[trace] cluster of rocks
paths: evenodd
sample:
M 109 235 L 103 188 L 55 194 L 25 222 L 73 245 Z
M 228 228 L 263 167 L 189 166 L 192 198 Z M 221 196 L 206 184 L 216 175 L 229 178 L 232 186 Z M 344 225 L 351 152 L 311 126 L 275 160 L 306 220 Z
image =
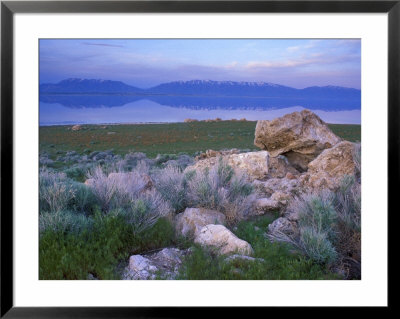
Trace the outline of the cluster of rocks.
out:
M 280 212 L 280 217 L 268 226 L 268 230 L 270 234 L 283 232 L 287 234 L 294 234 L 297 230 L 297 215 L 287 209 L 292 199 L 304 192 L 317 192 L 323 190 L 336 190 L 344 176 L 355 174 L 356 166 L 354 160 L 355 144 L 339 139 L 319 117 L 310 111 L 304 110 L 269 121 L 258 121 L 255 134 L 255 145 L 261 147 L 262 151 L 241 153 L 235 149 L 228 151 L 216 151 L 210 150 L 199 156 L 194 164 L 187 167 L 187 170 L 196 170 L 215 165 L 221 158 L 236 170 L 244 172 L 257 191 L 258 196 L 250 217 L 273 212 Z M 249 243 L 237 237 L 226 226 L 226 216 L 218 211 L 199 208 L 186 208 L 184 212 L 177 215 L 174 221 L 177 233 L 190 238 L 195 242 L 203 246 L 211 247 L 218 254 L 227 256 L 226 261 L 239 258 L 247 260 L 258 260 L 252 257 L 253 249 Z M 161 272 L 168 278 L 173 278 L 183 257 L 191 252 L 174 249 L 160 252 L 146 256 L 135 255 L 131 256 L 129 265 L 126 270 L 125 278 L 134 279 L 148 279 L 155 278 L 155 273 Z M 167 265 L 159 262 L 163 259 Z
M 218 211 L 201 208 L 186 208 L 184 212 L 179 214 L 175 218 L 175 227 L 177 234 L 191 239 L 199 245 L 209 247 L 215 254 L 222 255 L 226 255 L 225 261 L 228 262 L 234 261 L 239 259 L 249 261 L 264 261 L 263 259 L 251 257 L 254 254 L 253 249 L 249 243 L 239 238 L 235 235 L 224 225 L 226 221 L 225 215 Z M 157 277 L 165 279 L 174 279 L 178 273 L 178 271 L 184 257 L 191 253 L 191 249 L 181 250 L 174 248 L 165 248 L 159 252 L 146 255 L 134 255 L 130 257 L 129 264 L 125 269 L 123 276 L 124 279 L 156 279 Z
M 237 252 L 246 255 L 251 255 L 253 252 L 251 245 L 240 239 L 224 226 L 226 219 L 225 215 L 218 211 L 201 208 L 186 208 L 184 212 L 177 215 L 175 219 L 176 230 L 178 234 L 192 238 L 195 243 L 215 248 L 216 251 L 221 254 L 227 254 Z
M 305 192 L 317 192 L 323 190 L 330 190 L 334 191 L 338 188 L 343 177 L 347 175 L 354 175 L 356 167 L 354 160 L 355 144 L 347 141 L 343 141 L 331 131 L 329 127 L 316 115 L 308 110 L 298 111 L 270 121 L 266 120 L 258 121 L 256 127 L 254 144 L 263 151 L 240 153 L 235 149 L 228 151 L 216 151 L 210 150 L 202 154 L 194 165 L 188 167 L 187 169 L 201 169 L 216 164 L 220 157 L 236 170 L 245 172 L 260 196 L 255 203 L 255 208 L 250 216 L 259 215 L 278 211 L 285 220 L 279 219 L 271 226 L 271 230 L 291 227 L 295 216 L 285 216 L 287 206 L 293 198 Z
M 268 227 L 271 234 L 279 233 L 292 234 L 297 231 L 296 223 L 298 214 L 286 209 L 291 200 L 296 196 L 305 193 L 315 193 L 327 190 L 335 191 L 339 188 L 342 180 L 347 175 L 353 176 L 357 173 L 354 158 L 356 148 L 355 144 L 347 141 L 343 141 L 333 133 L 325 123 L 316 115 L 310 111 L 304 110 L 300 112 L 295 112 L 270 121 L 259 121 L 256 128 L 255 139 L 255 144 L 268 151 L 270 158 L 285 157 L 289 167 L 295 168 L 297 172 L 287 171 L 285 177 L 277 176 L 264 181 L 256 180 L 252 184 L 267 196 L 258 200 L 256 206 L 258 212 L 279 211 L 281 216 Z

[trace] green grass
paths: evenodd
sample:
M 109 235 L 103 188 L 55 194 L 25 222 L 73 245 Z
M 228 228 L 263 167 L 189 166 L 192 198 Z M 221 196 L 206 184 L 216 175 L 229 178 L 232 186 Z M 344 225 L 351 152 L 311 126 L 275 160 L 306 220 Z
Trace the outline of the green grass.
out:
M 152 250 L 176 244 L 173 226 L 167 219 L 161 219 L 150 229 L 135 236 L 130 226 L 123 219 L 111 215 L 105 216 L 96 215 L 92 226 L 83 230 L 79 234 L 47 230 L 40 236 L 39 251 L 39 280 L 86 280 L 89 273 L 100 279 L 120 279 L 120 275 L 117 270 L 118 264 L 127 260 L 130 255 L 143 253 Z
M 361 125 L 345 124 L 328 124 L 328 125 L 333 132 L 340 137 L 345 140 L 347 140 L 353 142 L 361 142 Z
M 123 268 L 130 255 L 141 254 L 165 247 L 176 247 L 184 249 L 193 245 L 190 241 L 177 237 L 170 221 L 166 219 L 161 219 L 150 229 L 135 236 L 129 225 L 122 219 L 111 214 L 104 216 L 97 214 L 94 219 L 92 224 L 79 233 L 48 230 L 41 234 L 39 248 L 39 279 L 44 280 L 86 280 L 90 273 L 98 279 L 109 280 L 120 279 Z M 263 258 L 265 262 L 236 260 L 227 264 L 223 256 L 218 256 L 208 249 L 194 244 L 191 254 L 184 260 L 178 279 L 205 280 L 220 280 L 243 279 L 256 280 L 269 279 L 274 280 L 293 279 L 338 279 L 338 277 L 319 265 L 292 251 L 290 247 L 280 243 L 272 243 L 264 236 L 268 225 L 277 216 L 264 216 L 252 221 L 241 221 L 233 232 L 239 237 L 249 242 L 255 251 L 254 257 Z
M 237 260 L 229 262 L 224 261 L 225 257 L 221 256 L 215 255 L 213 251 L 197 245 L 194 248 L 193 253 L 184 260 L 178 279 L 203 280 L 288 280 L 331 279 L 340 279 L 322 266 L 314 263 L 297 252 L 293 251 L 290 246 L 280 243 L 272 243 L 264 236 L 268 225 L 274 218 L 270 216 L 265 216 L 253 221 L 243 221 L 238 224 L 237 229 L 233 231 L 238 237 L 249 242 L 252 246 L 254 250 L 254 257 L 264 259 L 264 261 L 251 261 Z
M 105 128 L 101 125 L 83 125 L 84 129 L 77 131 L 70 130 L 71 126 L 45 126 L 39 128 L 40 146 L 40 151 L 46 151 L 54 158 L 61 152 L 74 150 L 80 153 L 91 151 L 101 151 L 112 149 L 118 154 L 125 154 L 130 151 L 143 152 L 149 157 L 154 157 L 158 154 L 176 154 L 183 152 L 192 155 L 197 152 L 209 149 L 219 150 L 225 148 L 229 149 L 234 148 L 255 150 L 254 139 L 256 121 L 237 121 L 203 122 L 202 121 L 190 123 L 153 124 L 109 125 Z M 350 141 L 361 141 L 361 125 L 330 124 L 331 129 L 339 136 Z

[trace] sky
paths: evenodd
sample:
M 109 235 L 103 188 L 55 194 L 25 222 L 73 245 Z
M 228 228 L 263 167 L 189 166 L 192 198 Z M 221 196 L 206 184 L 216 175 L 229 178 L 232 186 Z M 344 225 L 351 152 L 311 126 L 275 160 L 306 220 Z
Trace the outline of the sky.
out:
M 236 81 L 267 82 L 299 88 L 332 85 L 361 89 L 361 40 L 355 39 L 181 39 L 120 39 L 116 40 L 106 39 L 41 39 L 39 44 L 40 56 L 40 83 L 56 83 L 67 78 L 99 79 L 120 81 L 141 88 L 148 88 L 165 82 L 195 80 Z

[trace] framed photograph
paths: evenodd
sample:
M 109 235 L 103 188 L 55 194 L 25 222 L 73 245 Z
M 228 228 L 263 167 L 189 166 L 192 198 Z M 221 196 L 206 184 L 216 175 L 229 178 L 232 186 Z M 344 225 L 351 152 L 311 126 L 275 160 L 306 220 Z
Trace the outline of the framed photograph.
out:
M 1 1 L 1 317 L 169 317 L 188 316 L 195 306 L 201 311 L 213 306 L 217 314 L 226 307 L 389 307 L 388 238 L 389 212 L 396 210 L 393 185 L 398 182 L 400 77 L 400 1 Z

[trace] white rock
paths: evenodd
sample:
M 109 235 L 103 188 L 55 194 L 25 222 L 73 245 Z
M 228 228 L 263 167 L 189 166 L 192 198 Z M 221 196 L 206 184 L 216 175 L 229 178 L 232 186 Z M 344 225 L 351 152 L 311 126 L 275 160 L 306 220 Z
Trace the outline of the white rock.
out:
M 266 151 L 258 151 L 256 152 L 250 152 L 235 154 L 224 155 L 222 154 L 215 157 L 208 157 L 204 159 L 199 160 L 193 165 L 189 166 L 184 170 L 187 171 L 196 170 L 208 168 L 218 164 L 220 157 L 225 162 L 233 167 L 236 171 L 240 171 L 246 173 L 248 177 L 252 180 L 257 179 L 262 179 L 268 176 L 268 169 L 269 153 Z
M 205 246 L 209 246 L 217 248 L 220 254 L 224 254 L 237 253 L 245 255 L 253 255 L 253 250 L 250 244 L 245 241 L 240 239 L 236 236 L 223 225 L 217 225 L 211 224 L 203 227 L 200 231 L 195 238 L 195 242 Z
M 184 212 L 177 215 L 176 218 L 176 229 L 178 233 L 184 236 L 195 235 L 199 232 L 202 227 L 209 224 L 225 224 L 226 218 L 224 214 L 218 211 L 201 208 L 186 208 Z

